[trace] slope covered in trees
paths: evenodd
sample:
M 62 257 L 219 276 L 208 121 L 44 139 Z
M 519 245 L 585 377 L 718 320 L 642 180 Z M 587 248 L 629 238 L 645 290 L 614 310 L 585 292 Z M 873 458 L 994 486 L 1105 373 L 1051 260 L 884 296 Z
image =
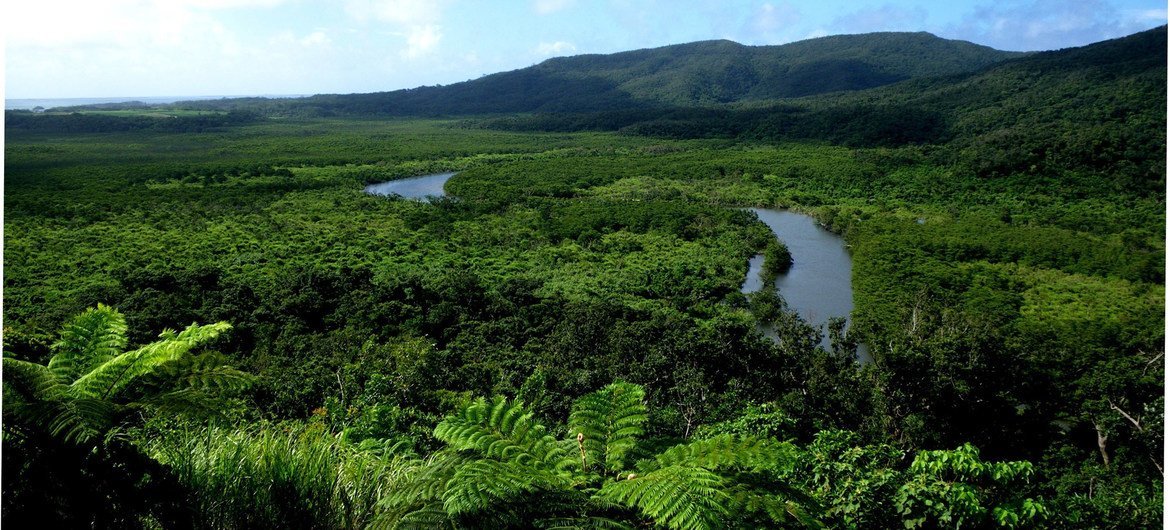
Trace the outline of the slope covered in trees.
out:
M 706 41 L 605 55 L 585 55 L 550 59 L 534 66 L 449 85 L 368 94 L 324 95 L 285 100 L 239 99 L 182 103 L 183 107 L 196 108 L 260 110 L 272 114 L 315 115 L 373 115 L 426 116 L 530 112 L 583 112 L 620 109 L 689 107 L 798 97 L 831 92 L 860 90 L 914 78 L 969 72 L 1022 54 L 995 50 L 963 41 L 945 40 L 926 33 L 876 33 L 825 37 L 776 46 L 746 46 L 730 41 Z

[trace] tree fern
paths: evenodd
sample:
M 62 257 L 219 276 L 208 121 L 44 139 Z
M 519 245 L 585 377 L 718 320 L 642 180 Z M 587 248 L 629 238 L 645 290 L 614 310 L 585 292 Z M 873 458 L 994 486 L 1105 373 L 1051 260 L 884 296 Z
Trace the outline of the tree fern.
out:
M 617 528 L 644 527 L 649 520 L 658 526 L 676 529 L 720 528 L 741 523 L 768 527 L 794 520 L 807 526 L 817 526 L 800 503 L 809 499 L 774 480 L 794 456 L 791 445 L 752 437 L 726 435 L 679 445 L 641 462 L 635 471 L 627 467 L 626 458 L 637 451 L 647 415 L 642 387 L 617 382 L 581 398 L 572 406 L 568 439 L 557 442 L 521 403 L 503 398 L 475 400 L 442 421 L 434 430 L 435 437 L 449 445 L 420 465 L 416 473 L 385 500 L 385 509 L 376 526 L 412 527 L 423 521 L 446 525 L 503 528 Z
M 100 304 L 95 308 L 88 309 L 63 327 L 58 341 L 53 344 L 54 355 L 47 366 L 53 373 L 64 381 L 71 381 L 121 353 L 127 345 L 127 327 L 124 317 L 113 308 Z
M 643 425 L 647 418 L 643 389 L 636 385 L 620 382 L 609 385 L 603 389 L 585 396 L 575 401 L 569 420 L 570 434 L 580 435 L 587 462 L 596 464 L 609 471 L 619 471 L 625 468 L 624 458 L 635 446 L 639 437 L 644 433 Z
M 676 529 L 701 529 L 722 527 L 720 520 L 727 515 L 726 506 L 731 499 L 724 490 L 725 482 L 718 474 L 700 467 L 670 466 L 653 471 L 643 476 L 634 475 L 624 480 L 608 483 L 598 492 L 599 496 L 634 508 L 661 525 Z
M 487 457 L 519 463 L 535 464 L 542 467 L 553 468 L 560 466 L 567 459 L 567 450 L 549 434 L 544 426 L 536 423 L 531 412 L 527 411 L 521 402 L 513 402 L 501 396 L 490 401 L 481 397 L 454 415 L 446 419 L 435 428 L 434 435 L 457 450 L 475 450 Z
M 202 326 L 193 324 L 178 334 L 168 331 L 161 334 L 160 340 L 133 351 L 118 355 L 100 364 L 74 381 L 71 385 L 75 394 L 103 399 L 113 396 L 128 386 L 137 378 L 148 374 L 162 365 L 180 358 L 194 348 L 217 337 L 232 327 L 225 322 Z
M 224 322 L 203 326 L 193 324 L 180 333 L 164 332 L 158 341 L 129 352 L 122 352 L 127 343 L 125 318 L 113 308 L 101 305 L 83 313 L 64 326 L 53 348 L 54 354 L 46 366 L 9 358 L 3 359 L 5 392 L 10 402 L 4 409 L 16 416 L 26 428 L 44 427 L 49 434 L 71 442 L 87 442 L 108 431 L 131 411 L 164 410 L 170 412 L 215 411 L 210 392 L 242 388 L 251 382 L 252 377 L 229 367 L 220 355 L 192 357 L 191 351 L 226 332 L 232 327 Z
M 726 468 L 753 471 L 779 471 L 781 467 L 789 465 L 796 454 L 795 448 L 790 444 L 752 437 L 726 434 L 675 446 L 655 456 L 655 458 L 641 463 L 640 468 L 645 471 L 677 465 L 699 466 L 712 471 Z
M 462 515 L 486 510 L 496 505 L 513 502 L 524 494 L 534 492 L 541 489 L 552 488 L 565 482 L 548 473 L 536 472 L 530 467 L 521 463 L 505 462 L 484 459 L 469 462 L 459 467 L 448 484 L 443 496 L 443 506 L 447 513 L 454 515 Z

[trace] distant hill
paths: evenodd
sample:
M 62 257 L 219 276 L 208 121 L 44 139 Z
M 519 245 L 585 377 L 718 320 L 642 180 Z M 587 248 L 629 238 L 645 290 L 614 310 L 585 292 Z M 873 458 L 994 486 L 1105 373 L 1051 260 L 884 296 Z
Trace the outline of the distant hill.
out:
M 1167 28 L 1163 26 L 1123 38 L 1006 60 L 970 73 L 918 78 L 860 91 L 832 93 L 797 99 L 760 100 L 722 106 L 613 110 L 584 113 L 539 113 L 468 121 L 468 125 L 517 130 L 618 130 L 632 134 L 679 138 L 732 137 L 765 140 L 815 140 L 855 146 L 893 146 L 918 143 L 948 146 L 936 153 L 982 177 L 1026 178 L 1035 186 L 1071 185 L 1076 178 L 1079 186 L 1141 193 L 1158 192 L 1166 186 Z
M 776 46 L 747 46 L 728 41 L 706 41 L 604 55 L 583 55 L 550 59 L 534 66 L 450 85 L 366 94 L 328 95 L 277 101 L 251 99 L 191 102 L 186 106 L 224 109 L 260 106 L 277 113 L 409 115 L 455 115 L 530 112 L 573 112 L 639 108 L 688 107 L 788 98 L 877 87 L 909 79 L 969 72 L 1024 54 L 1001 51 L 967 42 L 943 39 L 925 32 L 913 33 L 877 33 L 824 37 Z

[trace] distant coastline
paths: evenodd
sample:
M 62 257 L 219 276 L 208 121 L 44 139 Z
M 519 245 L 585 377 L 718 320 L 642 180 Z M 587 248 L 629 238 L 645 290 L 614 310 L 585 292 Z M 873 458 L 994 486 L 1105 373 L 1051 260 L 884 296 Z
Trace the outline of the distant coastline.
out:
M 217 95 L 215 96 L 170 96 L 136 97 L 74 98 L 21 98 L 5 99 L 5 110 L 30 110 L 38 106 L 48 109 L 56 107 L 63 107 L 115 103 L 138 102 L 157 105 L 174 103 L 178 101 L 211 100 L 227 98 L 257 97 L 274 98 L 286 98 L 305 97 L 301 95 L 256 95 L 252 96 L 234 95 Z

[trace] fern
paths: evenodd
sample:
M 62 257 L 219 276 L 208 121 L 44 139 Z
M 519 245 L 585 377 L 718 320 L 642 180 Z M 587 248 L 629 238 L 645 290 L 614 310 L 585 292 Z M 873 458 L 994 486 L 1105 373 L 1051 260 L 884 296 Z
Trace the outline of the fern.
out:
M 214 412 L 216 405 L 209 391 L 236 390 L 251 384 L 252 376 L 228 367 L 225 359 L 217 355 L 192 357 L 191 350 L 219 336 L 232 327 L 224 322 L 203 326 L 193 324 L 180 333 L 164 332 L 158 341 L 129 352 L 120 352 L 127 345 L 125 317 L 108 306 L 100 305 L 83 313 L 64 326 L 53 348 L 54 354 L 46 366 L 6 357 L 3 361 L 6 396 L 14 398 L 6 408 L 30 428 L 43 428 L 50 434 L 75 443 L 88 442 L 110 431 L 131 411 Z
M 659 524 L 675 529 L 701 529 L 722 527 L 721 519 L 727 515 L 726 507 L 731 499 L 724 489 L 725 483 L 717 473 L 698 467 L 672 466 L 653 471 L 645 475 L 615 482 L 608 482 L 598 491 L 598 496 L 636 509 Z
M 744 522 L 767 527 L 792 520 L 812 526 L 815 522 L 801 505 L 809 498 L 772 478 L 792 463 L 794 452 L 790 445 L 751 437 L 726 435 L 678 445 L 639 463 L 638 472 L 629 474 L 625 460 L 630 455 L 646 449 L 637 447 L 647 416 L 642 387 L 626 383 L 616 383 L 579 399 L 571 408 L 569 438 L 558 443 L 521 403 L 500 397 L 477 399 L 443 420 L 433 434 L 449 446 L 421 464 L 408 480 L 385 499 L 377 527 L 414 527 L 425 523 L 456 527 L 467 522 L 479 527 L 626 528 L 645 526 L 646 518 L 663 527 L 678 529 L 720 528 Z M 615 471 L 621 480 L 606 480 Z M 587 465 L 580 465 L 582 451 Z
M 653 460 L 641 462 L 640 469 L 644 472 L 660 468 L 678 465 L 696 466 L 711 470 L 729 469 L 751 471 L 777 471 L 793 462 L 796 454 L 795 448 L 791 445 L 753 437 L 725 434 L 672 447 L 658 455 Z
M 177 360 L 194 348 L 217 337 L 232 327 L 225 322 L 202 326 L 193 324 L 180 333 L 165 332 L 160 335 L 160 340 L 136 350 L 118 355 L 106 361 L 82 376 L 72 383 L 73 391 L 79 395 L 104 399 L 114 395 L 131 384 L 136 378 L 146 375 L 165 363 Z
M 598 391 L 582 397 L 574 403 L 569 420 L 570 433 L 576 433 L 582 436 L 581 442 L 588 462 L 596 463 L 606 470 L 617 471 L 624 469 L 624 457 L 635 447 L 638 437 L 644 433 L 643 425 L 647 419 L 647 410 L 643 403 L 644 391 L 640 386 L 617 381 Z
M 127 326 L 124 318 L 119 312 L 100 303 L 96 308 L 88 309 L 63 328 L 58 341 L 53 344 L 54 355 L 47 366 L 61 380 L 71 381 L 121 353 L 127 345 Z
M 546 530 L 633 530 L 634 526 L 625 523 L 621 521 L 603 517 L 591 516 L 586 517 L 563 518 L 553 518 L 536 521 L 536 526 Z
M 526 410 L 522 403 L 509 401 L 501 396 L 489 401 L 481 397 L 454 415 L 441 422 L 434 430 L 435 437 L 447 443 L 453 448 L 459 450 L 474 450 L 486 457 L 517 463 L 529 464 L 549 469 L 559 468 L 568 457 L 567 451 L 547 431 L 544 426 L 535 422 L 532 413 Z
M 447 486 L 443 496 L 444 509 L 450 515 L 460 515 L 487 510 L 499 503 L 510 503 L 525 494 L 534 492 L 540 489 L 548 489 L 562 482 L 547 473 L 534 473 L 530 467 L 517 463 L 488 460 L 476 460 L 460 466 Z

